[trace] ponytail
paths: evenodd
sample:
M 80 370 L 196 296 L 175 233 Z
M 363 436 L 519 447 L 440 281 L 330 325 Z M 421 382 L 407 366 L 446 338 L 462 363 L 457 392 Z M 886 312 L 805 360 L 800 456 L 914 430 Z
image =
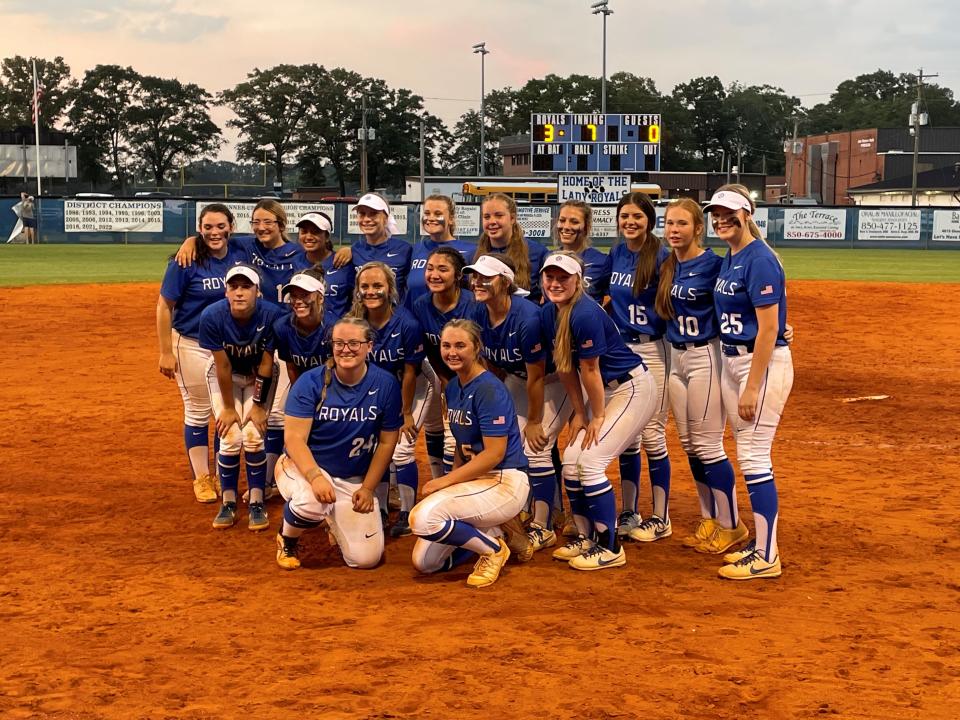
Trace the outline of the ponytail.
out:
M 511 260 L 516 270 L 516 281 L 518 286 L 529 291 L 531 280 L 531 267 L 528 249 L 523 230 L 517 221 L 517 206 L 513 198 L 502 193 L 493 193 L 484 200 L 483 205 L 494 201 L 503 203 L 506 207 L 511 218 L 511 231 L 504 255 Z M 488 235 L 485 230 L 479 237 L 474 262 L 483 254 L 498 254 L 493 249 Z

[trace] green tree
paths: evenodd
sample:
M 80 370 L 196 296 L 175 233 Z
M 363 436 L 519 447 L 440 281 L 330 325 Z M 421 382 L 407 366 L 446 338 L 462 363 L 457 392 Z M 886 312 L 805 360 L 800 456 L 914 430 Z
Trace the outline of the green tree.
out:
M 220 99 L 238 116 L 226 124 L 238 130 L 243 138 L 237 148 L 237 159 L 261 162 L 266 148 L 267 158 L 273 165 L 278 182 L 283 182 L 283 166 L 285 160 L 292 160 L 301 145 L 301 136 L 311 103 L 307 89 L 325 81 L 327 74 L 323 67 L 315 64 L 303 65 L 281 64 L 265 70 L 256 69 L 247 75 L 247 80 L 220 94 Z
M 11 129 L 16 127 L 33 125 L 33 99 L 34 93 L 32 61 L 36 61 L 38 84 L 42 94 L 40 104 L 39 123 L 41 127 L 54 128 L 60 123 L 74 95 L 77 84 L 70 74 L 70 68 L 59 55 L 51 61 L 41 58 L 26 58 L 20 55 L 4 59 L 0 65 L 0 128 Z
M 129 153 L 128 134 L 131 121 L 131 111 L 138 99 L 140 91 L 140 75 L 130 67 L 123 67 L 116 65 L 97 65 L 94 69 L 88 70 L 80 84 L 75 101 L 69 112 L 68 128 L 75 136 L 75 141 L 84 149 L 81 173 L 92 180 L 101 176 L 100 167 L 105 174 L 115 176 L 122 194 L 126 192 L 127 172 L 126 166 Z
M 140 79 L 139 103 L 129 111 L 130 126 L 128 133 L 130 148 L 152 172 L 157 186 L 164 186 L 166 173 L 176 166 L 215 152 L 222 144 L 219 127 L 211 120 L 209 112 L 213 98 L 208 92 L 194 84 L 182 84 L 179 80 L 145 76 Z
M 725 104 L 727 94 L 719 78 L 715 76 L 692 79 L 686 83 L 679 84 L 673 89 L 672 97 L 676 104 L 688 112 L 690 134 L 688 140 L 694 156 L 701 164 L 702 170 L 719 168 L 723 152 L 728 146 L 734 130 L 734 123 Z
M 458 175 L 476 175 L 478 171 L 478 163 L 480 140 L 480 130 L 479 111 L 470 109 L 460 117 L 451 135 L 447 151 L 443 157 L 442 169 L 449 174 Z M 492 135 L 489 120 L 484 139 L 486 143 L 485 161 L 486 175 L 496 175 L 502 173 L 502 160 L 499 152 L 498 143 L 501 136 Z
M 785 95 L 782 89 L 768 85 L 744 87 L 734 82 L 727 90 L 725 109 L 732 121 L 732 129 L 727 150 L 740 160 L 742 172 L 761 172 L 765 166 L 768 173 L 781 173 L 784 169 L 783 141 L 792 128 L 792 118 L 800 108 L 800 99 Z

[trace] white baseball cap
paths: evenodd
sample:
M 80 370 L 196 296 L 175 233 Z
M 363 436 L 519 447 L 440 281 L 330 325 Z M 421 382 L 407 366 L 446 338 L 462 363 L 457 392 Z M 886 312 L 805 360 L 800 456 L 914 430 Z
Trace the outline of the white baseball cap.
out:
M 321 280 L 305 273 L 299 273 L 294 275 L 288 283 L 281 288 L 281 297 L 286 297 L 290 292 L 292 288 L 298 288 L 308 292 L 314 292 L 325 293 L 325 283 Z
M 549 256 L 544 263 L 541 272 L 545 271 L 548 267 L 557 267 L 570 274 L 582 275 L 583 269 L 579 262 L 573 256 L 557 253 Z
M 744 209 L 748 214 L 752 214 L 752 207 L 750 201 L 740 193 L 732 191 L 719 191 L 713 195 L 709 203 L 703 208 L 704 212 L 708 212 L 714 207 L 723 207 L 732 210 Z
M 247 265 L 239 264 L 230 268 L 225 275 L 225 282 L 229 283 L 232 278 L 240 276 L 246 278 L 259 288 L 261 280 L 257 270 Z
M 357 207 L 361 206 L 384 212 L 385 213 L 390 214 L 390 210 L 388 205 L 383 198 L 376 194 L 372 193 L 367 193 L 360 198 L 357 202 Z
M 502 261 L 491 255 L 482 255 L 476 260 L 474 264 L 464 267 L 463 273 L 475 272 L 485 277 L 494 277 L 501 276 L 506 278 L 511 284 L 516 285 L 515 273 Z M 530 292 L 522 288 L 517 287 L 512 294 L 523 297 L 528 296 Z
M 332 231 L 332 227 L 330 218 L 323 214 L 314 212 L 304 214 L 297 222 L 295 227 L 299 227 L 302 223 L 310 223 L 314 225 L 320 230 L 329 233 Z

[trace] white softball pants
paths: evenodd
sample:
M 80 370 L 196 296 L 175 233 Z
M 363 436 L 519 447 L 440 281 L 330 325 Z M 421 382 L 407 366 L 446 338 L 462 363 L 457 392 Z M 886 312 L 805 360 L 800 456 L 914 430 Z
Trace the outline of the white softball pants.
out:
M 649 458 L 660 459 L 667 457 L 666 429 L 668 409 L 669 383 L 671 356 L 670 352 L 671 348 L 664 336 L 659 339 L 643 343 L 627 343 L 628 347 L 643 360 L 654 380 L 656 388 L 656 402 L 653 415 L 627 449 L 638 450 L 642 446 Z
M 461 520 L 480 530 L 495 528 L 516 516 L 522 509 L 529 493 L 529 482 L 526 473 L 517 469 L 494 470 L 474 480 L 450 486 L 427 496 L 414 507 L 410 515 L 410 527 L 417 536 L 439 533 L 448 521 Z M 413 550 L 412 560 L 415 568 L 422 573 L 437 572 L 457 547 L 435 542 L 418 537 Z
M 439 400 L 435 401 L 435 397 L 439 392 L 439 381 L 429 363 L 425 361 L 422 366 L 422 371 L 417 377 L 414 398 L 412 408 L 415 429 L 417 434 L 426 423 L 431 410 L 434 405 L 439 409 L 440 405 Z M 415 454 L 416 438 L 411 442 L 401 433 L 392 458 L 393 462 L 399 466 L 406 465 L 415 461 Z M 442 422 L 435 422 L 432 431 L 439 432 L 444 428 Z
M 318 500 L 310 485 L 290 458 L 285 454 L 280 457 L 275 470 L 275 477 L 279 491 L 294 513 L 305 520 L 317 522 L 326 520 L 341 550 L 345 562 L 349 567 L 363 569 L 372 568 L 379 563 L 384 551 L 384 539 L 379 502 L 374 497 L 374 507 L 371 513 L 359 513 L 354 510 L 352 498 L 362 482 L 362 478 L 332 478 L 337 500 L 333 503 L 323 503 Z
M 252 407 L 256 375 L 245 376 L 233 374 L 232 379 L 233 396 L 231 400 L 240 419 L 239 426 L 235 424 L 230 427 L 227 433 L 220 441 L 220 454 L 237 457 L 242 449 L 248 452 L 256 452 L 264 450 L 264 438 L 249 419 Z M 206 375 L 208 389 L 214 414 L 218 417 L 226 406 L 220 390 L 215 363 L 212 358 L 208 364 Z
M 551 450 L 562 429 L 572 415 L 573 407 L 564 387 L 556 375 L 548 375 L 544 381 L 544 401 L 542 425 L 544 433 L 548 439 L 545 449 L 540 452 L 533 452 L 524 439 L 524 452 L 529 462 L 530 467 L 552 467 Z M 514 401 L 519 427 L 522 432 L 527 423 L 529 414 L 527 388 L 525 380 L 517 376 L 508 374 L 504 382 Z
M 719 338 L 714 338 L 705 346 L 695 348 L 693 343 L 689 343 L 687 349 L 681 350 L 671 346 L 671 358 L 669 376 L 669 401 L 676 424 L 681 445 L 686 453 L 697 458 L 704 463 L 713 463 L 726 458 L 723 442 L 725 415 L 721 393 L 721 364 Z
M 794 373 L 791 353 L 788 346 L 776 346 L 773 351 L 759 391 L 756 414 L 753 421 L 746 421 L 738 416 L 739 399 L 746 386 L 753 355 L 741 347 L 744 354 L 734 356 L 722 355 L 722 400 L 727 416 L 731 419 L 736 442 L 738 463 L 743 474 L 752 476 L 763 475 L 753 482 L 762 482 L 772 477 L 771 449 L 776 431 L 793 383 Z
M 274 352 L 274 387 L 272 391 L 274 399 L 268 415 L 268 428 L 283 428 L 284 424 L 284 411 L 285 405 L 291 384 L 287 368 L 286 362 L 280 360 L 278 355 Z
M 197 340 L 184 336 L 173 329 L 172 334 L 172 346 L 177 365 L 176 378 L 184 406 L 184 424 L 195 427 L 207 427 L 211 413 L 211 404 L 206 375 L 207 366 L 213 357 L 210 351 L 200 347 Z

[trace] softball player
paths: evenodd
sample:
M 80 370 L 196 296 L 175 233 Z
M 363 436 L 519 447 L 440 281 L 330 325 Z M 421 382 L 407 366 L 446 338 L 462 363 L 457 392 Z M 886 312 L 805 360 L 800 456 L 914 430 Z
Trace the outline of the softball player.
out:
M 327 329 L 324 302 L 326 288 L 322 269 L 315 267 L 295 274 L 282 289 L 282 296 L 291 309 L 290 313 L 281 315 L 273 324 L 274 344 L 279 360 L 285 363 L 291 385 L 306 371 L 323 364 L 330 356 L 326 333 Z M 283 392 L 276 404 L 283 408 L 288 394 L 289 385 Z
M 430 365 L 436 374 L 441 388 L 452 378 L 454 372 L 443 362 L 440 351 L 440 337 L 442 329 L 450 320 L 475 317 L 477 306 L 472 292 L 460 289 L 465 262 L 461 253 L 449 246 L 440 246 L 426 260 L 425 279 L 429 294 L 421 296 L 414 303 L 414 314 L 424 331 L 425 351 Z M 452 465 L 454 446 L 453 436 L 445 430 L 441 463 L 437 463 L 437 459 L 433 454 L 438 449 L 428 444 L 427 449 L 430 459 L 432 476 L 437 477 Z
M 260 275 L 252 265 L 238 264 L 228 270 L 225 277 L 226 298 L 207 307 L 201 315 L 199 345 L 213 354 L 205 373 L 220 440 L 218 463 L 223 503 L 213 523 L 214 528 L 229 528 L 236 522 L 237 500 L 241 446 L 245 453 L 249 494 L 249 530 L 263 530 L 269 525 L 264 503 L 266 461 L 263 438 L 267 423 L 267 413 L 273 400 L 274 371 L 272 325 L 282 311 L 268 301 L 258 301 Z
M 739 466 L 748 489 L 755 522 L 756 541 L 745 550 L 725 555 L 726 564 L 718 570 L 721 577 L 740 580 L 780 576 L 781 566 L 777 543 L 778 499 L 771 459 L 773 439 L 793 383 L 793 367 L 791 353 L 785 338 L 787 304 L 784 272 L 777 256 L 764 240 L 752 217 L 754 206 L 746 188 L 740 185 L 728 185 L 716 192 L 707 206 L 715 232 L 730 248 L 722 262 L 714 290 L 714 303 L 719 322 L 723 366 L 722 377 L 723 405 L 733 424 Z
M 548 253 L 547 248 L 534 240 L 525 238 L 523 230 L 517 221 L 517 207 L 515 201 L 505 194 L 495 193 L 485 199 L 481 207 L 481 216 L 483 231 L 478 241 L 475 258 L 491 254 L 502 254 L 509 258 L 515 270 L 517 285 L 530 291 L 530 300 L 536 304 L 540 304 L 542 298 L 539 270 Z
M 193 488 L 197 502 L 210 503 L 217 501 L 217 484 L 209 468 L 208 427 L 211 411 L 205 373 L 212 354 L 198 344 L 200 317 L 204 308 L 223 298 L 225 286 L 223 279 L 227 271 L 238 259 L 237 253 L 231 251 L 228 241 L 234 225 L 234 217 L 226 205 L 212 204 L 205 207 L 198 220 L 200 238 L 197 242 L 197 262 L 189 268 L 181 268 L 172 258 L 168 264 L 161 287 L 156 310 L 156 320 L 160 351 L 159 369 L 164 376 L 177 380 L 184 406 L 184 441 L 193 476 Z
M 697 490 L 702 518 L 695 532 L 683 539 L 683 544 L 703 552 L 720 553 L 745 537 L 747 529 L 738 521 L 734 472 L 723 446 L 725 415 L 720 394 L 721 372 L 719 330 L 714 309 L 713 290 L 722 259 L 702 246 L 705 224 L 700 205 L 691 199 L 680 199 L 668 205 L 665 218 L 665 237 L 672 251 L 661 267 L 656 302 L 657 314 L 666 320 L 666 336 L 671 345 L 669 397 L 681 444 L 687 455 Z M 672 532 L 669 510 L 669 494 L 665 494 L 663 505 L 664 515 L 651 515 L 629 534 L 633 539 L 648 542 L 669 536 Z
M 324 272 L 325 291 L 324 296 L 324 324 L 331 326 L 350 309 L 355 274 L 351 266 L 335 267 L 332 241 L 330 237 L 333 225 L 329 216 L 320 212 L 312 212 L 304 215 L 297 221 L 298 239 L 305 252 L 307 260 L 313 265 L 320 265 Z
M 456 208 L 451 198 L 445 195 L 435 194 L 426 198 L 421 210 L 421 227 L 426 236 L 413 245 L 411 263 L 404 306 L 409 310 L 413 310 L 415 301 L 420 297 L 429 293 L 425 279 L 425 271 L 427 259 L 438 247 L 452 247 L 461 253 L 467 262 L 472 260 L 476 252 L 476 244 L 454 237 Z
M 549 256 L 543 267 L 543 288 L 548 301 L 541 310 L 546 346 L 552 348 L 557 371 L 573 406 L 568 443 L 563 456 L 563 480 L 580 535 L 554 552 L 553 558 L 566 561 L 577 570 L 596 570 L 624 565 L 627 557 L 618 540 L 616 502 L 612 488 L 605 475 L 606 466 L 629 445 L 651 419 L 657 406 L 656 383 L 640 357 L 627 348 L 612 320 L 594 300 L 586 295 L 582 261 L 571 253 L 561 252 Z
M 352 265 L 357 271 L 366 264 L 373 261 L 383 262 L 394 271 L 399 295 L 402 301 L 406 293 L 407 279 L 411 264 L 412 246 L 403 239 L 395 236 L 399 229 L 390 211 L 389 203 L 377 193 L 367 193 L 358 200 L 355 210 L 363 237 L 354 242 L 351 247 Z
M 425 498 L 413 508 L 410 519 L 412 530 L 418 537 L 413 552 L 413 564 L 421 572 L 430 573 L 449 568 L 473 552 L 480 556 L 467 580 L 469 587 L 485 587 L 495 583 L 512 549 L 502 536 L 508 523 L 515 534 L 519 527 L 518 517 L 530 490 L 525 468 L 527 464 L 513 402 L 508 391 L 497 378 L 482 366 L 480 329 L 470 320 L 453 320 L 444 327 L 441 338 L 441 353 L 446 364 L 455 374 L 446 387 L 447 418 L 456 441 L 456 458 L 453 469 L 443 476 L 429 481 L 423 488 Z M 532 552 L 524 536 L 523 559 L 528 559 Z
M 504 383 L 514 402 L 529 464 L 529 476 L 532 492 L 532 518 L 528 532 L 535 551 L 553 546 L 557 537 L 552 529 L 552 512 L 557 489 L 557 476 L 551 460 L 551 449 L 572 411 L 572 405 L 566 396 L 566 391 L 554 371 L 545 379 L 545 360 L 539 308 L 524 297 L 528 292 L 516 287 L 514 273 L 506 256 L 502 260 L 490 255 L 483 255 L 472 265 L 465 268 L 463 272 L 472 274 L 472 288 L 479 306 L 474 318 L 480 329 L 483 356 L 488 366 L 504 377 Z
M 609 289 L 611 273 L 611 256 L 591 247 L 592 217 L 592 209 L 589 204 L 575 200 L 568 200 L 560 206 L 554 232 L 554 238 L 558 249 L 573 252 L 584 262 L 584 279 L 588 285 L 587 292 L 597 303 L 602 303 Z
M 285 429 L 286 453 L 277 464 L 276 481 L 285 502 L 283 523 L 277 538 L 276 562 L 284 569 L 300 568 L 298 542 L 304 531 L 326 522 L 341 549 L 345 563 L 351 568 L 371 568 L 379 563 L 383 553 L 384 539 L 378 501 L 373 492 L 387 471 L 402 423 L 400 385 L 390 373 L 367 363 L 366 358 L 375 336 L 367 322 L 346 316 L 335 324 L 332 331 L 333 360 L 302 375 L 291 389 L 286 406 Z
M 641 471 L 640 450 L 642 445 L 648 460 L 654 517 L 665 518 L 671 471 L 666 442 L 669 364 L 668 343 L 664 337 L 665 323 L 655 312 L 655 300 L 660 266 L 669 254 L 652 231 L 656 226 L 656 212 L 650 199 L 643 193 L 633 192 L 623 197 L 617 207 L 618 229 L 624 241 L 611 250 L 610 312 L 628 347 L 641 357 L 657 385 L 656 410 L 649 423 L 619 458 L 622 490 L 623 508 L 618 521 L 618 535 L 625 537 L 642 523 L 638 510 L 639 480 Z M 665 532 L 661 527 L 654 532 Z
M 416 437 L 424 421 L 427 406 L 432 398 L 435 379 L 434 375 L 423 372 L 424 350 L 423 332 L 415 318 L 398 304 L 398 294 L 394 275 L 391 269 L 382 262 L 369 262 L 361 268 L 356 277 L 357 288 L 351 316 L 364 319 L 374 330 L 375 336 L 367 362 L 389 372 L 401 382 L 403 424 L 392 460 L 394 465 L 401 506 L 398 516 L 390 531 L 393 538 L 409 535 L 409 513 L 415 503 L 418 486 L 418 472 L 415 456 Z M 381 510 L 385 513 L 387 508 L 388 481 L 377 487 Z

